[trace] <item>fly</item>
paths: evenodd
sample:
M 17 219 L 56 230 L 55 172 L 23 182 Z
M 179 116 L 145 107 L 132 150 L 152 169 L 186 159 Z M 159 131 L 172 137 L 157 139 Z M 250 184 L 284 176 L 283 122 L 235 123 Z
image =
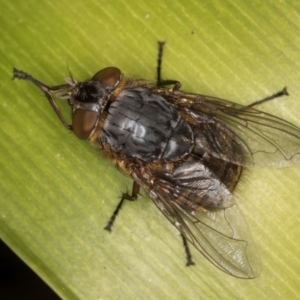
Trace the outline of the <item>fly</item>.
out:
M 146 191 L 156 206 L 179 231 L 182 237 L 187 257 L 187 265 L 194 265 L 188 245 L 192 244 L 198 251 L 214 265 L 229 275 L 241 278 L 256 278 L 261 272 L 260 259 L 243 216 L 236 205 L 233 194 L 245 167 L 256 166 L 281 168 L 300 164 L 300 129 L 287 121 L 260 111 L 254 108 L 264 102 L 287 94 L 287 89 L 246 107 L 223 99 L 182 91 L 180 82 L 172 80 L 161 80 L 161 65 L 164 46 L 164 42 L 159 42 L 159 48 L 157 72 L 157 83 L 152 83 L 145 80 L 125 78 L 117 67 L 110 67 L 100 70 L 89 80 L 80 83 L 71 78 L 66 78 L 66 84 L 50 87 L 22 71 L 13 68 L 13 79 L 21 79 L 30 81 L 42 91 L 65 128 L 72 131 L 79 139 L 88 140 L 106 155 L 118 169 L 132 177 L 133 181 L 132 195 L 124 194 L 105 229 L 110 231 L 114 221 L 124 201 L 137 199 L 140 186 Z M 55 102 L 54 96 L 67 101 L 71 108 L 72 124 L 68 124 Z

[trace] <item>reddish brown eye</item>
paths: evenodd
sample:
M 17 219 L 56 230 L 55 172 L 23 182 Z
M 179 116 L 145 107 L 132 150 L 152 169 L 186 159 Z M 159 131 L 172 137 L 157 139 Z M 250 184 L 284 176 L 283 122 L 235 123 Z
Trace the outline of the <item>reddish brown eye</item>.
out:
M 73 130 L 76 136 L 80 139 L 86 139 L 89 137 L 93 130 L 96 124 L 98 117 L 97 113 L 93 111 L 90 111 L 81 109 L 77 109 L 74 113 L 72 122 Z
M 105 85 L 109 87 L 114 87 L 121 77 L 121 72 L 118 68 L 114 67 L 108 67 L 106 68 L 101 70 L 95 74 L 92 78 L 92 80 L 101 82 Z

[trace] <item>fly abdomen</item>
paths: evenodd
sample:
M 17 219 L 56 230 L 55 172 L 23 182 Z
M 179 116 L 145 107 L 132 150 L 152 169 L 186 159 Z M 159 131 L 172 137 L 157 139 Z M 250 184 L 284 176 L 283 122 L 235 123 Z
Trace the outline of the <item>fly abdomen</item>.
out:
M 147 162 L 159 159 L 170 161 L 175 161 L 190 153 L 193 143 L 193 135 L 191 127 L 182 119 L 177 108 L 166 101 L 162 96 L 151 93 L 148 89 L 141 87 L 124 89 L 110 105 L 108 109 L 108 113 L 103 127 L 103 131 L 99 137 L 102 144 L 108 144 L 116 150 L 133 157 L 135 157 Z

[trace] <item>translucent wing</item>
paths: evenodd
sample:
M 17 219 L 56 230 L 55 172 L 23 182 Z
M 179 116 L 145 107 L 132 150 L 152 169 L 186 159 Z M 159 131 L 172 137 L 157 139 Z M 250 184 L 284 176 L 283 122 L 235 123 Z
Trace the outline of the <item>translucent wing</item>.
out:
M 258 166 L 279 168 L 300 165 L 300 128 L 284 120 L 274 116 L 249 107 L 240 105 L 229 101 L 202 95 L 187 93 L 180 91 L 175 91 L 170 94 L 160 91 L 161 95 L 165 97 L 169 101 L 179 106 L 195 123 L 194 133 L 198 144 L 199 149 L 211 155 L 236 164 L 247 166 Z M 243 154 L 243 159 L 237 159 L 232 154 L 231 147 L 238 147 Z M 228 143 L 228 136 L 231 136 L 231 141 L 235 141 L 235 143 Z
M 260 260 L 247 225 L 243 216 L 234 202 L 231 194 L 222 183 L 215 177 L 211 171 L 200 163 L 192 163 L 186 162 L 179 166 L 172 174 L 159 173 L 155 173 L 145 170 L 137 171 L 132 175 L 135 181 L 147 191 L 156 205 L 170 221 L 197 250 L 213 264 L 223 271 L 233 276 L 241 278 L 253 278 L 258 276 L 261 271 Z

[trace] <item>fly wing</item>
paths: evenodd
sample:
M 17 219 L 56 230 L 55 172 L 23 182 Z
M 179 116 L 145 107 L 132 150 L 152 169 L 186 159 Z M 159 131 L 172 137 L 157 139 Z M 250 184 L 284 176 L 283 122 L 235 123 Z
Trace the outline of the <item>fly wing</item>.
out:
M 257 166 L 279 168 L 300 165 L 300 128 L 282 119 L 250 107 L 244 106 L 228 101 L 212 97 L 182 92 L 183 91 L 174 91 L 171 97 L 165 97 L 171 102 L 175 103 L 195 122 L 196 138 L 198 133 L 199 147 L 202 147 L 202 151 L 216 157 L 239 165 L 250 166 Z M 237 146 L 243 154 L 243 159 L 237 158 L 232 154 Z
M 155 173 L 145 169 L 141 171 L 137 171 L 132 175 L 135 181 L 147 191 L 151 198 L 158 208 L 181 233 L 197 250 L 213 264 L 223 271 L 233 276 L 241 278 L 253 278 L 258 276 L 261 271 L 259 256 L 253 243 L 249 229 L 243 216 L 233 200 L 232 196 L 226 188 L 209 170 L 200 163 L 193 163 L 185 162 L 171 174 Z

